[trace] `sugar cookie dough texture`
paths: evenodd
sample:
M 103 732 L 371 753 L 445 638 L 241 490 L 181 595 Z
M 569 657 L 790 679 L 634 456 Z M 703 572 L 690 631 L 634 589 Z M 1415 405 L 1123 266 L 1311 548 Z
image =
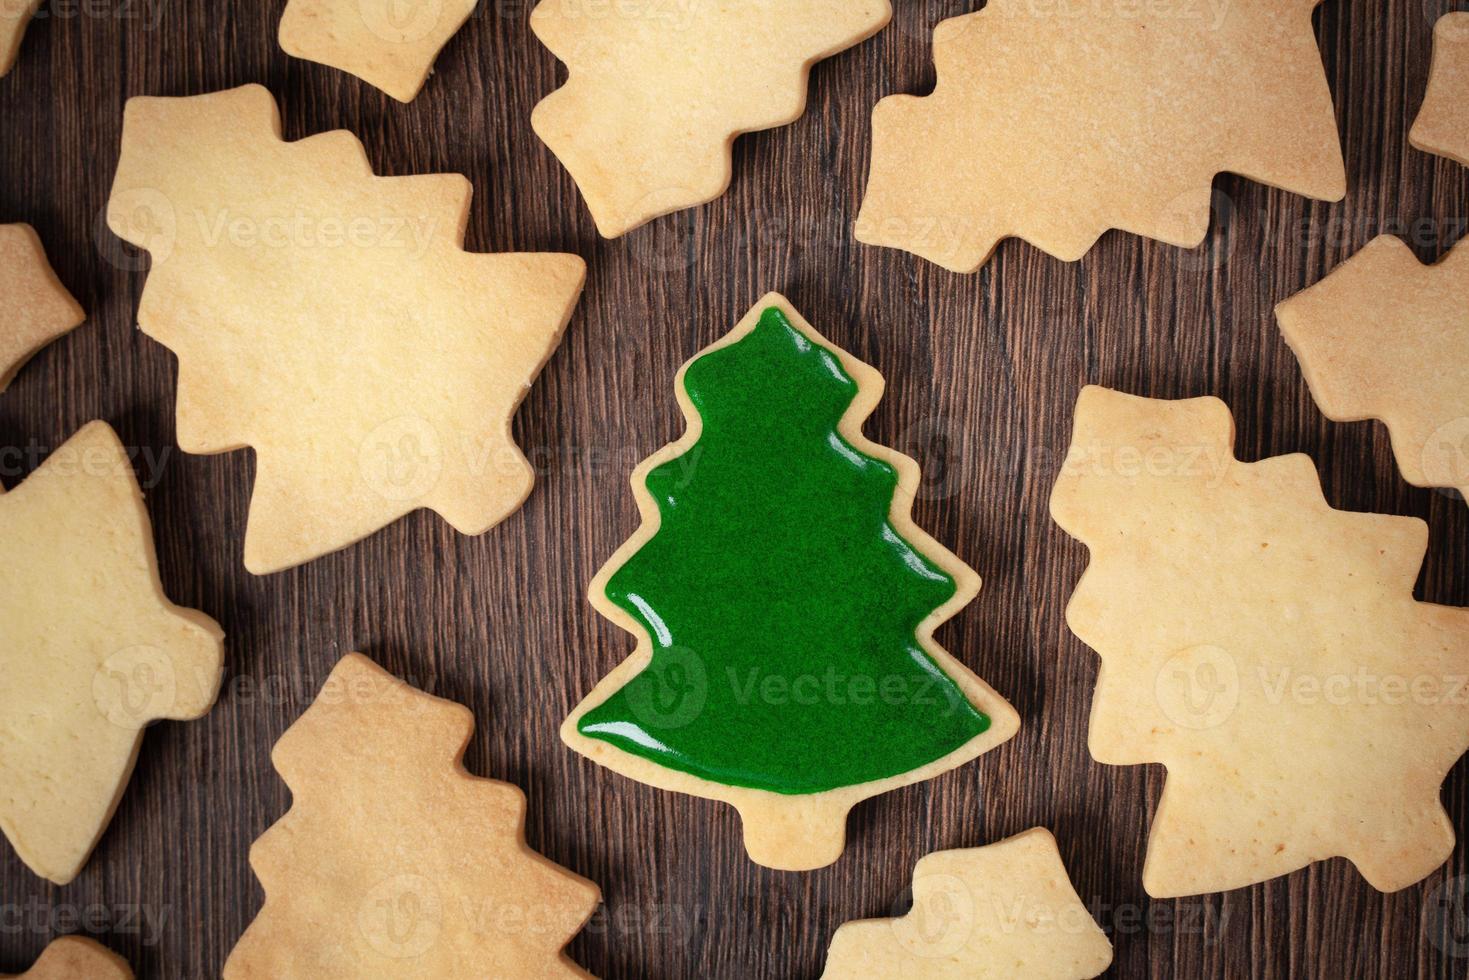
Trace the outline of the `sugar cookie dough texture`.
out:
M 119 236 L 151 251 L 152 265 L 137 317 L 143 330 L 179 355 L 178 442 L 186 452 L 216 453 L 252 446 L 256 453 L 256 477 L 244 547 L 246 567 L 259 574 L 276 571 L 343 548 L 418 508 L 432 508 L 463 533 L 479 535 L 517 509 L 531 490 L 533 472 L 510 436 L 510 419 L 561 336 L 581 289 L 586 265 L 573 254 L 467 254 L 462 248 L 472 188 L 462 175 L 375 177 L 357 138 L 341 130 L 284 143 L 275 102 L 265 88 L 250 86 L 191 98 L 133 98 L 127 103 L 121 159 L 109 206 L 109 224 Z
M 289 55 L 347 71 L 404 103 L 412 101 L 427 80 L 439 52 L 471 15 L 478 0 L 290 0 L 284 11 L 279 30 L 280 45 Z
M 524 839 L 525 795 L 512 785 L 467 774 L 461 760 L 475 723 L 469 709 L 410 688 L 360 654 L 348 654 L 335 667 L 315 702 L 276 744 L 271 759 L 293 794 L 291 810 L 254 843 L 249 859 L 266 892 L 265 905 L 227 959 L 224 980 L 373 980 L 480 976 L 509 980 L 589 977 L 561 951 L 589 918 L 600 900 L 599 888 L 530 850 Z
M 1311 390 L 1323 413 L 1335 421 L 1381 420 L 1387 425 L 1398 466 L 1405 479 L 1414 486 L 1451 487 L 1469 497 L 1469 244 L 1461 243 L 1435 265 L 1423 265 L 1400 239 L 1382 235 L 1313 287 L 1279 304 L 1276 313 L 1283 334 L 1297 356 Z
M 1429 82 L 1423 104 L 1409 134 L 1410 143 L 1419 149 L 1445 156 L 1469 167 L 1469 10 L 1444 15 L 1436 24 Z
M 1116 228 L 1186 247 L 1198 246 L 1208 231 L 1214 175 L 1224 170 L 1314 198 L 1336 202 L 1346 194 L 1345 173 L 1332 103 L 1310 18 L 1318 0 L 1235 0 L 1197 16 L 1182 16 L 1178 7 L 1118 4 L 1038 4 L 1027 0 L 994 0 L 981 11 L 941 22 L 933 33 L 937 86 L 929 96 L 896 95 L 883 99 L 874 110 L 872 170 L 855 232 L 861 242 L 907 250 L 956 272 L 973 272 L 986 262 L 1000 239 L 1018 236 L 1062 260 L 1078 260 L 1106 230 Z
M 29 970 L 17 976 L 13 980 L 134 980 L 134 974 L 125 960 L 91 939 L 73 935 L 67 935 L 52 941 Z
M 71 438 L 15 489 L 0 496 L 0 538 L 7 545 L 0 566 L 0 678 L 0 827 L 23 861 L 38 875 L 64 885 L 80 871 L 110 820 L 133 770 L 146 725 L 157 719 L 196 719 L 213 704 L 222 675 L 222 634 L 216 623 L 201 613 L 173 605 L 162 593 L 150 524 L 127 453 L 106 423 L 92 422 Z
M 1469 670 L 1469 611 L 1417 602 L 1412 595 L 1427 542 L 1427 526 L 1418 519 L 1334 510 L 1325 502 L 1312 461 L 1299 453 L 1245 464 L 1235 458 L 1232 416 L 1217 398 L 1157 402 L 1089 386 L 1078 401 L 1073 442 L 1050 502 L 1055 521 L 1090 548 L 1090 563 L 1067 608 L 1068 625 L 1103 658 L 1090 723 L 1090 749 L 1099 762 L 1121 765 L 1162 763 L 1168 774 L 1150 836 L 1142 883 L 1157 898 L 1241 888 L 1338 855 L 1351 860 L 1374 888 L 1392 892 L 1422 880 L 1448 859 L 1455 834 L 1439 798 L 1443 778 L 1469 745 L 1469 711 L 1462 679 Z
M 788 125 L 804 112 L 810 66 L 876 34 L 892 17 L 889 0 L 747 0 L 737 3 L 650 3 L 588 5 L 584 0 L 544 0 L 533 10 L 530 23 L 537 36 L 569 69 L 568 81 L 534 108 L 531 125 L 575 179 L 603 237 L 615 238 L 661 215 L 707 202 L 723 194 L 731 181 L 731 145 L 738 134 Z
M 1105 971 L 1113 959 L 1112 947 L 1071 884 L 1052 834 L 1038 827 L 987 847 L 933 853 L 919 861 L 912 878 L 913 908 L 900 918 L 853 921 L 840 926 L 833 938 L 822 980 L 1089 980 Z
M 0 391 L 4 390 L 29 358 L 38 350 L 82 323 L 86 314 L 57 279 L 48 262 L 39 238 L 30 226 L 22 224 L 0 225 L 0 309 Z

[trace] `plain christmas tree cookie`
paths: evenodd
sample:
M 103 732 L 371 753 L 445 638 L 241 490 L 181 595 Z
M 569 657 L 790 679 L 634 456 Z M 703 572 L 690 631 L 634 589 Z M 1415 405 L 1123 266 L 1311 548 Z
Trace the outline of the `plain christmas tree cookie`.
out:
M 1062 260 L 1078 260 L 1107 229 L 1119 229 L 1191 248 L 1208 234 L 1213 177 L 1224 170 L 1317 199 L 1338 201 L 1346 194 L 1345 172 L 1331 98 L 1310 18 L 1319 0 L 1240 0 L 1187 14 L 1168 4 L 1038 4 L 1028 0 L 993 0 L 981 11 L 941 22 L 933 33 L 937 87 L 929 97 L 886 97 L 874 108 L 871 176 L 855 229 L 860 242 L 910 251 L 955 272 L 973 272 L 986 262 L 1000 240 L 1018 236 Z
M 731 180 L 731 146 L 738 135 L 793 123 L 804 112 L 809 70 L 814 63 L 857 44 L 879 31 L 891 18 L 890 0 L 746 0 L 740 3 L 638 4 L 614 3 L 590 6 L 582 0 L 541 0 L 529 21 L 538 38 L 569 68 L 568 80 L 534 109 L 531 125 L 575 179 L 603 237 L 615 238 L 659 216 L 713 200 L 724 193 Z
M 1234 457 L 1233 418 L 1214 397 L 1162 402 L 1088 386 L 1078 401 L 1073 440 L 1050 503 L 1057 524 L 1088 547 L 1091 561 L 1067 608 L 1068 625 L 1102 659 L 1090 724 L 1090 751 L 1100 762 L 1119 765 L 1163 764 L 1168 774 L 1149 837 L 1142 884 L 1156 898 L 1222 891 L 1260 882 L 1329 858 L 1346 857 L 1380 891 L 1395 891 L 1422 880 L 1448 859 L 1455 831 L 1439 799 L 1442 780 L 1469 745 L 1469 611 L 1414 601 L 1413 590 L 1427 543 L 1427 526 L 1418 519 L 1334 510 L 1326 503 L 1312 461 L 1299 453 L 1245 464 Z
M 291 810 L 254 843 L 249 859 L 266 892 L 265 905 L 234 948 L 223 969 L 224 980 L 434 980 L 472 976 L 512 980 L 556 980 L 589 977 L 561 951 L 591 916 L 600 900 L 599 888 L 529 849 L 524 837 L 525 796 L 516 786 L 466 773 L 461 760 L 474 728 L 473 714 L 461 705 L 430 696 L 400 681 L 360 654 L 348 654 L 335 667 L 313 704 L 279 739 L 271 759 L 294 795 Z
M 0 827 L 23 861 L 40 876 L 64 885 L 79 872 L 113 815 L 133 769 L 146 725 L 158 719 L 188 720 L 201 716 L 214 703 L 222 672 L 222 634 L 216 623 L 201 613 L 172 605 L 162 593 L 149 519 L 126 451 L 107 424 L 94 421 L 71 438 L 14 490 L 0 495 L 0 537 L 7 545 L 0 566 L 0 678 L 0 784 Z
M 0 314 L 0 392 L 5 389 L 28 359 L 38 350 L 82 323 L 86 315 L 52 271 L 39 238 L 30 226 L 22 224 L 0 225 L 0 297 L 4 297 L 4 310 Z
M 28 971 L 13 978 L 13 980 L 134 980 L 134 974 L 125 960 L 91 939 L 69 935 L 52 941 Z
M 1323 413 L 1335 421 L 1383 420 L 1390 433 L 1395 457 L 1404 478 L 1415 486 L 1452 487 L 1469 497 L 1469 244 L 1460 243 L 1436 265 L 1422 265 L 1402 240 L 1382 235 L 1316 285 L 1281 303 L 1275 310 L 1281 330 L 1299 360 L 1311 391 Z
M 591 582 L 590 601 L 599 612 L 637 638 L 637 650 L 592 690 L 561 727 L 565 742 L 594 761 L 646 784 L 730 803 L 743 817 L 746 850 L 756 863 L 783 870 L 810 870 L 834 862 L 844 849 L 846 814 L 856 802 L 951 770 L 1009 739 L 1018 728 L 1018 715 L 1005 701 L 933 640 L 933 631 L 977 595 L 981 581 L 972 569 L 914 524 L 909 512 L 920 476 L 913 460 L 864 438 L 860 428 L 882 394 L 882 376 L 824 339 L 781 296 L 767 295 L 732 332 L 694 357 L 679 372 L 676 393 L 689 427 L 684 437 L 642 462 L 631 478 L 643 524 Z
M 481 534 L 517 509 L 532 489 L 533 471 L 511 438 L 510 419 L 561 336 L 582 288 L 586 264 L 573 254 L 469 254 L 462 249 L 472 188 L 462 175 L 375 177 L 358 139 L 342 130 L 285 143 L 274 98 L 263 87 L 249 87 L 189 98 L 133 98 L 127 103 L 120 161 L 107 213 L 113 232 L 152 253 L 152 266 L 137 316 L 142 330 L 178 354 L 178 443 L 186 452 L 211 453 L 254 447 L 256 477 L 244 547 L 245 566 L 258 574 L 276 571 L 346 547 L 418 508 L 432 508 L 463 534 Z
M 411 102 L 422 88 L 441 49 L 471 16 L 477 0 L 288 0 L 279 28 L 279 43 L 289 55 L 347 71 L 402 102 Z
M 1469 10 L 1444 15 L 1436 24 L 1429 83 L 1422 106 L 1409 134 L 1410 143 L 1417 148 L 1449 158 L 1469 167 Z
M 990 846 L 934 853 L 919 861 L 912 880 L 913 909 L 901 918 L 849 922 L 839 928 L 833 938 L 822 980 L 1088 980 L 1105 971 L 1112 961 L 1112 946 L 1072 886 L 1051 832 L 1038 827 Z

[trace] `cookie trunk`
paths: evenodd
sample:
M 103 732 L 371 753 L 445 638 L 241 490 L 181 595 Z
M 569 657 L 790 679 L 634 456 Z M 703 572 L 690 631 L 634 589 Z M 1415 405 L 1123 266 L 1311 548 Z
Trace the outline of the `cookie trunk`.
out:
M 769 793 L 768 798 L 740 807 L 746 852 L 753 862 L 762 866 L 783 871 L 811 871 L 831 865 L 841 856 L 845 845 L 845 826 L 850 803 L 832 801 L 824 794 L 787 797 Z

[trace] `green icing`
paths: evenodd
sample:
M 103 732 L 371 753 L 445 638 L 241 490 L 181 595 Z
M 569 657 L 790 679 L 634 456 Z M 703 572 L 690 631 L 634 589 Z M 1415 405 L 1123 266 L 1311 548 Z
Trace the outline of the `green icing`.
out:
M 690 451 L 649 471 L 645 485 L 662 515 L 659 532 L 610 577 L 605 595 L 640 622 L 654 642 L 651 662 L 639 675 L 579 719 L 579 731 L 637 756 L 717 783 L 795 794 L 814 793 L 901 774 L 940 758 L 986 730 L 990 723 L 917 643 L 916 627 L 956 592 L 955 581 L 900 537 L 887 518 L 898 480 L 894 467 L 857 451 L 836 430 L 859 388 L 836 356 L 793 327 L 777 308 L 769 308 L 745 338 L 695 359 L 685 374 L 684 387 L 702 420 L 702 436 Z

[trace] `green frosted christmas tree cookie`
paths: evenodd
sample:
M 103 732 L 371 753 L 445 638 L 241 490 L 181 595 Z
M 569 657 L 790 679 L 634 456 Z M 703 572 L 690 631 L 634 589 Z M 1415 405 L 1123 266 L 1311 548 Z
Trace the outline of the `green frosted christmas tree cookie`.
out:
M 846 814 L 856 802 L 958 767 L 1014 735 L 1019 719 L 1008 703 L 932 641 L 933 630 L 978 594 L 978 575 L 914 524 L 909 513 L 919 476 L 915 462 L 862 436 L 861 425 L 881 396 L 883 383 L 877 371 L 829 344 L 778 294 L 769 294 L 730 334 L 693 358 L 679 373 L 678 398 L 690 427 L 684 437 L 643 462 L 632 476 L 643 524 L 594 579 L 589 596 L 597 610 L 639 638 L 637 651 L 599 684 L 563 725 L 562 736 L 573 749 L 616 771 L 653 786 L 729 802 L 741 811 L 750 858 L 773 869 L 806 870 L 832 863 L 843 850 Z

